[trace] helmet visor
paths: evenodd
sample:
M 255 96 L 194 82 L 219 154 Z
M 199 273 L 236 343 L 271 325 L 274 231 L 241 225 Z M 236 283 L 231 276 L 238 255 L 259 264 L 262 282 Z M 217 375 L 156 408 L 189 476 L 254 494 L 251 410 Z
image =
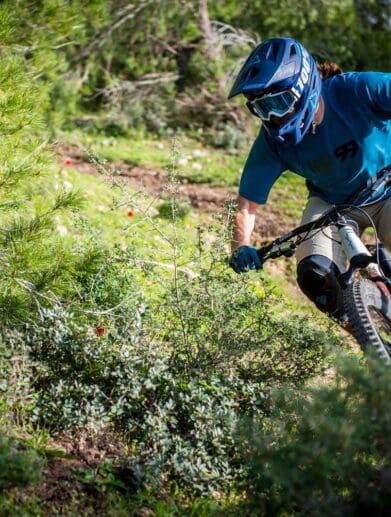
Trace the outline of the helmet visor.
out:
M 290 90 L 260 97 L 249 101 L 254 112 L 263 120 L 270 120 L 270 116 L 282 117 L 289 113 L 293 108 L 298 99 L 298 97 Z

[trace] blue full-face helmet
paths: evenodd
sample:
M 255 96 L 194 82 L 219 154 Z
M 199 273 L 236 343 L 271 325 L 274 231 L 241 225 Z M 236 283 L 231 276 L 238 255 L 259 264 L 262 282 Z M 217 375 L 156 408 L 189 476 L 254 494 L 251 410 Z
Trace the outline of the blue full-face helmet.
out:
M 272 137 L 283 143 L 296 145 L 302 140 L 313 120 L 318 104 L 321 92 L 321 79 L 314 60 L 305 48 L 298 42 L 290 38 L 274 38 L 265 41 L 254 49 L 240 71 L 229 94 L 228 99 L 242 93 L 248 98 L 247 105 L 251 112 L 262 119 L 265 128 Z M 275 117 L 282 118 L 277 124 Z

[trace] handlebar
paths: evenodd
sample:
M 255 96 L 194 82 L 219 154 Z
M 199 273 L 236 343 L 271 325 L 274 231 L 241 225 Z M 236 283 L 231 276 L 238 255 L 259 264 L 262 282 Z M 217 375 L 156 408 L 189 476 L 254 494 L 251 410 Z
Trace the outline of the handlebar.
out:
M 267 260 L 284 256 L 288 257 L 293 255 L 298 245 L 305 240 L 309 232 L 334 224 L 344 225 L 349 224 L 344 218 L 344 214 L 353 209 L 363 207 L 371 203 L 367 200 L 378 194 L 383 188 L 384 192 L 391 184 L 391 166 L 380 171 L 379 176 L 370 188 L 370 192 L 364 201 L 361 201 L 363 195 L 369 191 L 368 185 L 361 189 L 352 196 L 353 200 L 347 204 L 334 206 L 314 221 L 305 224 L 298 227 L 268 244 L 257 250 L 258 257 L 264 262 Z
M 260 259 L 264 262 L 270 259 L 282 256 L 292 256 L 294 253 L 299 243 L 305 239 L 299 237 L 303 234 L 308 234 L 308 232 L 325 227 L 338 220 L 342 216 L 340 207 L 333 206 L 331 209 L 314 221 L 305 224 L 300 226 L 278 238 L 256 251 Z M 291 240 L 296 238 L 296 241 Z

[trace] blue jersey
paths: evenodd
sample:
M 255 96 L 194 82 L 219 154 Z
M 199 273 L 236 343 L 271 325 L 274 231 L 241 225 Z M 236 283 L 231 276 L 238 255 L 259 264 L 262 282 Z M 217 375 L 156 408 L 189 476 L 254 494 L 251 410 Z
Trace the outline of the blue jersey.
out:
M 343 204 L 358 190 L 365 185 L 382 169 L 391 164 L 391 74 L 376 72 L 353 72 L 334 76 L 323 81 L 322 92 L 325 108 L 323 121 L 316 128 L 315 134 L 308 132 L 297 146 L 283 144 L 272 141 L 263 127 L 260 132 L 251 149 L 242 174 L 239 191 L 240 195 L 249 200 L 261 204 L 266 203 L 271 188 L 284 170 L 290 170 L 305 178 L 311 195 L 316 194 L 332 204 Z

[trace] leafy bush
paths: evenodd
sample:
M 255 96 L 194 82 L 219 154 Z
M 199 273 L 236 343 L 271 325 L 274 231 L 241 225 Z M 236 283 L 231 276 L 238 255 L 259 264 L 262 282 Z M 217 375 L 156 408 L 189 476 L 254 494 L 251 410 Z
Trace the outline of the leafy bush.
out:
M 40 424 L 57 431 L 64 429 L 97 429 L 109 425 L 125 433 L 133 445 L 134 453 L 128 460 L 135 474 L 145 481 L 161 482 L 168 476 L 179 484 L 191 486 L 205 492 L 229 482 L 235 471 L 229 460 L 234 451 L 233 426 L 237 406 L 236 387 L 254 393 L 255 389 L 233 378 L 224 381 L 216 377 L 207 379 L 187 378 L 172 370 L 168 357 L 154 346 L 147 346 L 136 338 L 139 327 L 130 327 L 120 336 L 114 334 L 103 339 L 84 328 L 75 326 L 73 316 L 57 311 L 45 313 L 45 323 L 27 338 L 37 365 L 35 387 L 39 393 L 33 413 Z
M 29 351 L 22 334 L 14 329 L 10 330 L 4 329 L 0 335 L 0 415 L 4 414 L 7 418 L 11 413 L 19 421 L 23 421 L 23 417 L 26 412 L 26 408 L 33 402 L 34 394 L 31 381 L 33 376 L 33 364 L 29 355 Z
M 277 398 L 269 421 L 264 421 L 262 433 L 254 424 L 252 435 L 245 433 L 250 443 L 248 451 L 250 467 L 248 479 L 251 503 L 246 507 L 249 512 L 254 509 L 267 515 L 331 515 L 359 515 L 363 514 L 388 515 L 391 509 L 391 439 L 390 435 L 391 395 L 391 374 L 389 368 L 378 364 L 371 370 L 350 359 L 341 365 L 331 383 L 305 391 L 299 395 L 285 392 Z
M 185 217 L 189 214 L 191 210 L 191 206 L 189 202 L 185 200 L 177 203 L 173 206 L 172 202 L 170 200 L 166 200 L 159 204 L 158 209 L 159 217 L 166 219 L 172 219 L 174 214 L 174 218 L 181 219 Z M 176 212 L 173 214 L 173 210 Z
M 289 319 L 276 317 L 274 308 L 278 301 L 264 278 L 262 287 L 249 276 L 235 277 L 220 260 L 215 250 L 217 256 L 201 270 L 201 274 L 190 282 L 184 275 L 177 277 L 174 289 L 167 288 L 159 311 L 153 313 L 154 320 L 149 324 L 159 327 L 162 338 L 169 343 L 172 356 L 172 363 L 185 370 L 199 374 L 218 372 L 226 372 L 233 368 L 241 370 L 247 379 L 261 380 L 271 385 L 277 382 L 288 381 L 301 382 L 320 370 L 327 352 L 327 343 L 331 344 L 335 338 L 315 329 L 301 318 L 291 315 Z
M 104 292 L 122 294 L 124 303 L 114 311 L 106 313 L 103 327 L 97 327 L 96 316 L 80 317 L 59 307 L 43 310 L 44 321 L 29 326 L 23 338 L 29 348 L 35 365 L 33 387 L 38 392 L 32 416 L 39 424 L 55 431 L 86 428 L 92 431 L 108 426 L 126 435 L 132 452 L 126 460 L 135 477 L 147 485 L 163 484 L 166 480 L 193 492 L 207 494 L 227 487 L 242 473 L 238 446 L 235 442 L 235 425 L 242 414 L 261 416 L 269 411 L 269 395 L 273 385 L 286 382 L 297 384 L 318 372 L 325 355 L 326 336 L 299 320 L 287 325 L 272 316 L 270 295 L 251 286 L 251 281 L 242 279 L 233 282 L 231 273 L 216 262 L 190 282 L 181 279 L 173 291 L 167 282 L 163 307 L 158 300 L 145 302 L 134 282 L 137 271 L 130 273 L 120 260 L 116 266 L 107 268 L 84 285 L 91 304 L 101 303 Z M 132 303 L 127 303 L 126 292 L 131 285 Z M 127 286 L 120 280 L 130 275 Z M 155 278 L 154 269 L 144 272 Z
M 222 123 L 218 125 L 217 129 L 210 137 L 210 143 L 215 146 L 218 147 L 231 150 L 240 148 L 246 141 L 246 135 L 240 127 L 239 128 L 229 123 Z

